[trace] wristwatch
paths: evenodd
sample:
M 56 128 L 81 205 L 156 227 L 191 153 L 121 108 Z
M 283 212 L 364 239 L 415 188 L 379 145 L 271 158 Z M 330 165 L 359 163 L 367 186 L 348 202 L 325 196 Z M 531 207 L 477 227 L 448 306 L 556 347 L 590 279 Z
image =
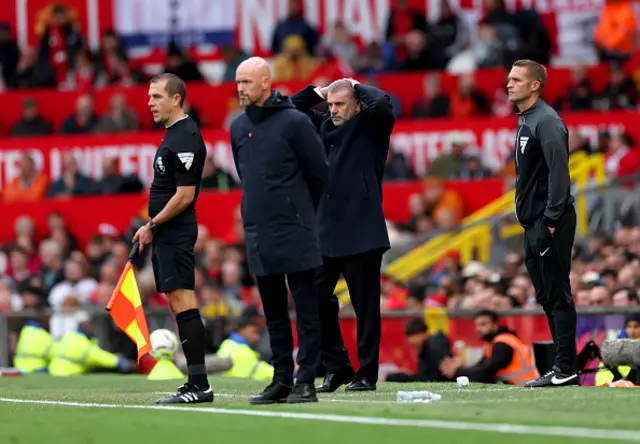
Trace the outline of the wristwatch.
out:
M 150 229 L 154 234 L 157 229 L 157 224 L 152 220 L 151 219 L 148 223 L 148 225 Z

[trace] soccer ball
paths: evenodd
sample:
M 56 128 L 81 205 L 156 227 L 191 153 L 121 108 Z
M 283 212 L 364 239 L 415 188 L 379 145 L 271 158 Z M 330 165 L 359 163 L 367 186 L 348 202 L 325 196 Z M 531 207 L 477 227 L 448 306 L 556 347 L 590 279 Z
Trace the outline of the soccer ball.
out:
M 180 343 L 176 335 L 171 331 L 167 329 L 157 329 L 151 333 L 150 337 L 152 348 L 150 355 L 156 359 L 165 359 L 172 360 L 179 347 Z

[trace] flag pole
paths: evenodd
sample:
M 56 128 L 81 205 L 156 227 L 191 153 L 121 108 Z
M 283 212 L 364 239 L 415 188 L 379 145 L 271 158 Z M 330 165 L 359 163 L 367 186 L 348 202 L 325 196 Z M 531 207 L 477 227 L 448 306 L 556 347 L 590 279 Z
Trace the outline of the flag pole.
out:
M 128 262 L 132 262 L 135 258 L 137 255 L 139 251 L 140 243 L 139 241 L 135 241 L 133 244 L 128 257 Z

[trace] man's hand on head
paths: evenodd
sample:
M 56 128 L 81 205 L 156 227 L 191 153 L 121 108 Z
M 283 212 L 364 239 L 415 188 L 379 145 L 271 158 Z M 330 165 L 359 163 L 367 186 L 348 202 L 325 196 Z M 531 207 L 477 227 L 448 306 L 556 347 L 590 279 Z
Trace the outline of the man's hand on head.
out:
M 330 84 L 329 86 L 323 87 L 318 87 L 317 90 L 324 99 L 326 100 Z
M 329 85 L 325 87 L 317 87 L 317 89 L 316 89 L 322 97 L 326 100 L 329 91 L 335 84 L 339 82 L 348 81 L 351 85 L 353 87 L 359 83 L 358 81 L 352 78 L 344 78 L 336 80 Z

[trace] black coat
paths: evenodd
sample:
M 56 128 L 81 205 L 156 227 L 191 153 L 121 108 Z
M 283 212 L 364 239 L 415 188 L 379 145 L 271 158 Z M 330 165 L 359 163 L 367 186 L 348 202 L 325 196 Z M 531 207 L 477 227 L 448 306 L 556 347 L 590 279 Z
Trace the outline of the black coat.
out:
M 390 98 L 380 89 L 358 83 L 355 87 L 356 97 L 361 101 L 361 112 L 338 127 L 333 124 L 328 113 L 323 113 L 311 108 L 324 101 L 311 85 L 291 97 L 296 108 L 307 113 L 320 131 L 328 159 L 331 179 L 318 210 L 319 234 L 323 257 L 341 257 L 376 250 L 387 250 L 390 246 L 386 224 L 382 208 L 382 182 L 386 159 L 390 145 L 390 137 L 395 122 Z
M 262 107 L 250 106 L 232 122 L 230 133 L 234 161 L 242 183 L 243 194 L 241 210 L 245 232 L 247 259 L 251 273 L 259 276 L 290 273 L 314 269 L 322 264 L 316 224 L 316 210 L 329 178 L 327 162 L 318 133 L 307 116 L 296 110 L 289 98 L 274 91 Z

